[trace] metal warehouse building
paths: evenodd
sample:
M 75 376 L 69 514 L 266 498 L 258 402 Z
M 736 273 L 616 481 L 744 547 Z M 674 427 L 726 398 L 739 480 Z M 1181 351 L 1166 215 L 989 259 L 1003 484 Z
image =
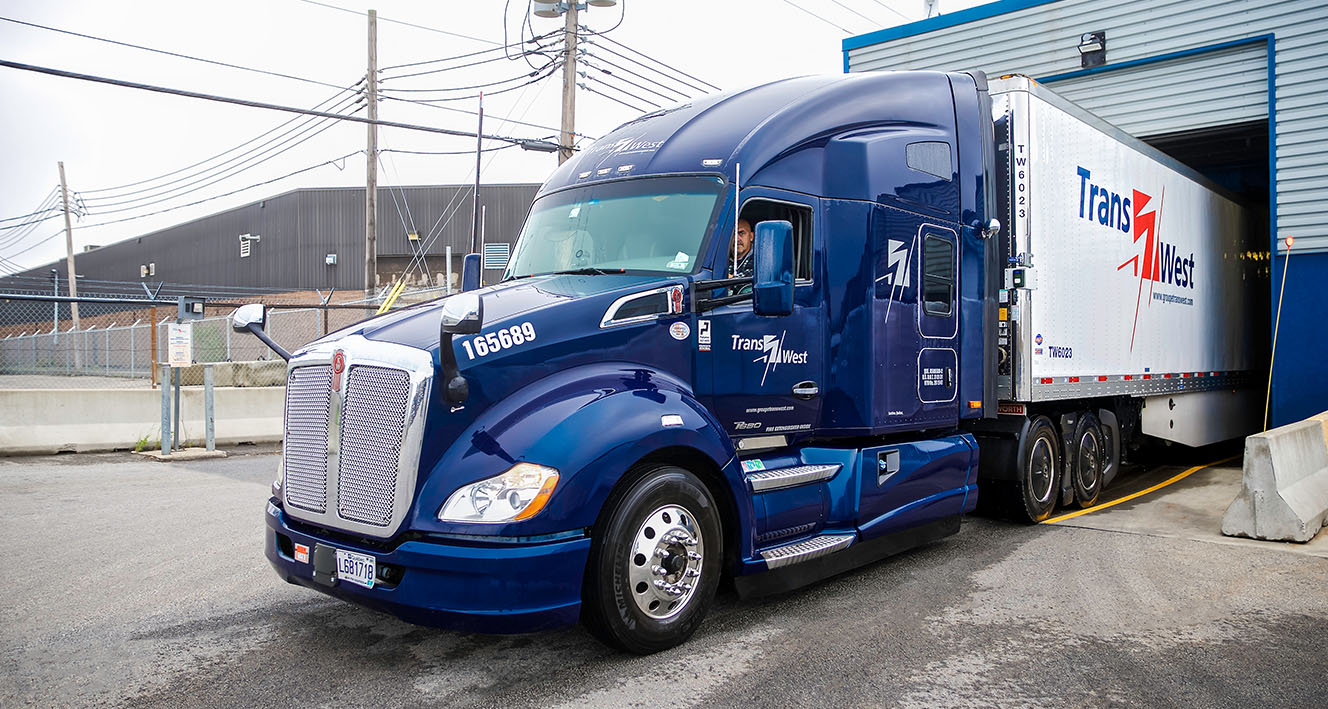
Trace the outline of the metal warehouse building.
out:
M 363 291 L 365 286 L 365 188 L 300 189 L 135 238 L 76 254 L 76 274 L 91 281 L 197 284 L 262 289 Z M 393 283 L 404 271 L 410 285 L 441 284 L 447 246 L 452 248 L 454 281 L 462 258 L 472 247 L 472 184 L 379 189 L 377 205 L 377 268 L 379 287 Z M 486 244 L 491 245 L 486 281 L 495 277 L 519 232 L 539 184 L 498 184 L 482 185 L 479 192 Z M 31 290 L 35 278 L 49 279 L 51 268 L 57 268 L 64 293 L 65 265 L 63 260 L 0 280 L 0 290 Z
M 1270 336 L 1285 268 L 1286 278 L 1272 379 L 1272 425 L 1285 424 L 1328 409 L 1328 370 L 1321 362 L 1328 341 L 1322 321 L 1328 314 L 1328 122 L 1328 3 L 1321 0 L 1184 0 L 1162 3 L 1152 0 L 1005 0 L 843 40 L 845 72 L 912 69 L 981 70 L 993 76 L 1011 73 L 1026 74 L 1114 124 L 1188 164 L 1235 193 L 1267 228 L 1272 269 L 1269 280 Z M 1294 236 L 1290 260 L 1284 238 Z

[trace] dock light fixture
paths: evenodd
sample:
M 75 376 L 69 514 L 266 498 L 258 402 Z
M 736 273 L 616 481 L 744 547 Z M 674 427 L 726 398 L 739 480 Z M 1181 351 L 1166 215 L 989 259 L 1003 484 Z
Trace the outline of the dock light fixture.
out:
M 1088 68 L 1100 66 L 1106 63 L 1106 31 L 1096 31 L 1082 34 L 1077 48 L 1081 56 L 1081 68 Z

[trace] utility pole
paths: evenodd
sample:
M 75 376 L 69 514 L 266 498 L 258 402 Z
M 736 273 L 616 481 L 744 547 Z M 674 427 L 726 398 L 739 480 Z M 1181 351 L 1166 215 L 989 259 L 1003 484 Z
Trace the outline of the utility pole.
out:
M 67 265 L 70 298 L 77 298 L 76 274 L 72 235 L 72 229 L 69 198 L 65 173 L 63 164 L 61 160 L 58 164 L 63 202 L 65 227 L 66 227 Z M 78 302 L 70 302 L 72 324 L 75 331 L 80 329 Z M 82 366 L 82 351 L 75 347 L 75 368 L 81 370 Z
M 563 71 L 563 86 L 560 140 L 559 162 L 560 165 L 572 156 L 575 112 L 576 66 L 578 30 L 578 11 L 576 1 L 572 0 L 565 14 L 565 53 Z
M 475 180 L 472 193 L 472 210 L 473 214 L 472 229 L 472 236 L 470 253 L 478 253 L 480 234 L 480 215 L 478 193 L 480 188 L 483 126 L 483 116 L 482 91 L 479 96 L 476 153 Z
M 365 225 L 365 297 L 372 297 L 376 289 L 376 208 L 377 176 L 377 71 L 376 34 L 377 21 L 376 10 L 370 9 L 368 13 L 368 63 L 366 85 L 368 118 L 371 122 L 367 126 Z

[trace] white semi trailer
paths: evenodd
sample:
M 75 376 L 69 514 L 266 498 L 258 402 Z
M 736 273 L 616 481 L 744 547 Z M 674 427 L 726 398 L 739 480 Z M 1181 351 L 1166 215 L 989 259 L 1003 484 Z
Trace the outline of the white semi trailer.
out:
M 1253 378 L 1253 274 L 1247 254 L 1248 221 L 1244 209 L 1203 176 L 1062 98 L 1025 76 L 1008 76 L 991 82 L 997 165 L 998 203 L 1007 226 L 997 238 L 1004 276 L 997 298 L 997 393 L 1001 418 L 977 423 L 982 454 L 983 495 L 1002 495 L 1011 511 L 1035 521 L 1047 517 L 1057 501 L 1091 506 L 1118 470 L 1122 445 L 1139 434 L 1195 447 L 1244 435 L 1257 426 L 1261 403 Z

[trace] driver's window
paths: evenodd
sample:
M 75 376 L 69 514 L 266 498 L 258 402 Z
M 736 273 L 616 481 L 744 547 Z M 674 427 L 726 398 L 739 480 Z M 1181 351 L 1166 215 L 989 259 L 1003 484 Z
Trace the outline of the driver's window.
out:
M 735 232 L 725 253 L 726 262 L 725 273 L 730 277 L 753 275 L 751 260 L 755 242 L 755 225 L 768 220 L 781 220 L 791 222 L 794 248 L 794 271 L 796 282 L 810 282 L 812 278 L 812 211 L 810 207 L 764 199 L 751 199 L 744 203 Z

